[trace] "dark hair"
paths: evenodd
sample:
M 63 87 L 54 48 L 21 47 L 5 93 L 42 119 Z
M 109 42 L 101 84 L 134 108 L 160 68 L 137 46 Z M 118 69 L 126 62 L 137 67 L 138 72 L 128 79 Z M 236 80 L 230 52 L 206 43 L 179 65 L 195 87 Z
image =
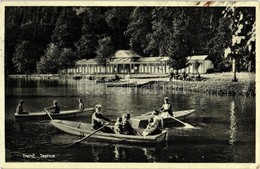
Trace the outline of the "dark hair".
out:
M 155 109 L 153 113 L 153 115 L 158 115 L 160 111 L 157 109 Z
M 122 117 L 118 117 L 118 119 L 117 117 L 118 121 L 122 121 Z
M 169 99 L 170 98 L 166 97 L 163 99 L 169 101 Z
M 149 123 L 151 123 L 155 120 L 152 118 L 153 117 L 149 118 Z
M 130 119 L 130 114 L 128 113 L 126 113 L 121 116 L 126 119 Z

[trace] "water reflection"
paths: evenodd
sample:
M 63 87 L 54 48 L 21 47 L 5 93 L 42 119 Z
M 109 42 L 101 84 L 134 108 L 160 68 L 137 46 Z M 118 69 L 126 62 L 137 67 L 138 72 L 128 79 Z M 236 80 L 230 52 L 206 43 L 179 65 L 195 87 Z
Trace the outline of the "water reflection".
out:
M 127 149 L 128 148 L 124 148 L 119 146 L 115 146 L 114 149 L 114 155 L 115 155 L 114 159 L 117 161 L 128 161 L 126 160 L 130 157 L 128 157 L 129 153 Z
M 92 149 L 92 154 L 94 158 L 95 163 L 96 162 L 100 161 L 100 156 L 99 158 L 101 151 L 101 149 L 99 147 L 95 146 L 93 146 Z
M 157 158 L 156 155 L 157 154 L 159 153 L 156 151 L 156 148 L 155 150 L 151 149 L 143 148 L 144 154 L 149 162 L 155 162 Z
M 232 101 L 230 107 L 230 132 L 229 130 L 230 138 L 229 142 L 232 146 L 236 140 L 237 124 L 237 120 L 235 114 L 236 113 L 235 110 L 235 103 L 236 102 Z

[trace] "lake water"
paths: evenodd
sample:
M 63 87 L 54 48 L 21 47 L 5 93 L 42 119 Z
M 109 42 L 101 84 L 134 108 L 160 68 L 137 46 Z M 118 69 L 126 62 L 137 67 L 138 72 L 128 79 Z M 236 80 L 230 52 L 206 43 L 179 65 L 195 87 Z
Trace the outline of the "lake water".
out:
M 6 85 L 5 114 L 5 134 L 6 162 L 18 162 L 22 161 L 31 162 L 44 162 L 48 161 L 61 162 L 229 162 L 244 163 L 255 162 L 255 98 L 240 96 L 235 97 L 211 95 L 198 93 L 173 92 L 151 89 L 119 88 L 100 86 L 94 86 L 84 80 L 30 80 L 15 79 L 7 81 Z M 78 109 L 78 98 L 82 98 L 86 107 L 93 107 L 97 104 L 101 104 L 105 115 L 110 118 L 114 119 L 122 114 L 128 112 L 132 115 L 139 115 L 155 109 L 161 106 L 165 96 L 169 97 L 174 110 L 196 109 L 196 113 L 186 122 L 197 127 L 196 129 L 187 129 L 170 127 L 168 130 L 167 142 L 165 144 L 156 146 L 125 145 L 104 143 L 87 140 L 78 146 L 67 148 L 62 147 L 80 138 L 59 131 L 52 126 L 48 120 L 20 121 L 14 120 L 14 113 L 17 105 L 20 99 L 24 99 L 24 109 L 31 112 L 43 110 L 44 107 L 48 107 L 52 105 L 53 100 L 58 100 L 60 106 L 62 110 Z M 91 115 L 90 113 L 85 116 L 79 117 L 73 120 L 84 122 L 90 122 Z

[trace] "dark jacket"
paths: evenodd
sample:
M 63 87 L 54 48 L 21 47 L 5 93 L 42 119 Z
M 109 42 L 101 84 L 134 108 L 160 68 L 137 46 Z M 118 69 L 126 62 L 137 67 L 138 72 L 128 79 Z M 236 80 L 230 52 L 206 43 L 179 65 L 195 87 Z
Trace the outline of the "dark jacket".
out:
M 106 121 L 110 121 L 108 118 L 104 117 L 101 113 L 95 112 L 94 112 L 92 116 L 92 127 L 95 129 L 99 128 L 103 126 L 103 121 L 105 120 Z
M 129 121 L 128 120 L 124 120 L 123 123 L 123 133 L 129 135 L 135 135 L 135 131 L 132 127 Z

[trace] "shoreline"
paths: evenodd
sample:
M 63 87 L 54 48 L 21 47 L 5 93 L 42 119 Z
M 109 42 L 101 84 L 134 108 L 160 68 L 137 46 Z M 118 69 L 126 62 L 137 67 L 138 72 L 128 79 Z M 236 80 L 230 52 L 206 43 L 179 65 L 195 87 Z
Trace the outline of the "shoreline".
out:
M 232 96 L 239 95 L 254 96 L 256 95 L 255 82 L 255 73 L 244 73 L 246 72 L 237 73 L 238 82 L 232 82 L 233 75 L 232 71 L 227 73 L 201 74 L 202 81 L 192 81 L 174 80 L 170 82 L 166 75 L 149 75 L 144 74 L 142 75 L 138 74 L 130 75 L 130 77 L 126 78 L 127 75 L 118 75 L 121 77 L 123 76 L 125 79 L 119 80 L 121 81 L 104 83 L 108 87 L 134 87 L 146 89 L 156 89 L 168 91 L 172 92 L 173 91 L 177 91 L 198 92 L 212 94 Z M 84 77 L 74 80 L 85 79 L 90 76 L 116 76 L 114 75 L 100 75 L 102 74 L 94 75 L 83 75 L 75 74 L 71 75 L 47 74 L 42 75 L 34 74 L 29 76 L 30 79 L 38 79 L 49 80 L 53 79 L 57 80 L 66 78 L 69 79 L 73 79 L 73 77 L 82 76 Z M 12 79 L 26 78 L 26 75 L 9 75 L 8 77 Z

